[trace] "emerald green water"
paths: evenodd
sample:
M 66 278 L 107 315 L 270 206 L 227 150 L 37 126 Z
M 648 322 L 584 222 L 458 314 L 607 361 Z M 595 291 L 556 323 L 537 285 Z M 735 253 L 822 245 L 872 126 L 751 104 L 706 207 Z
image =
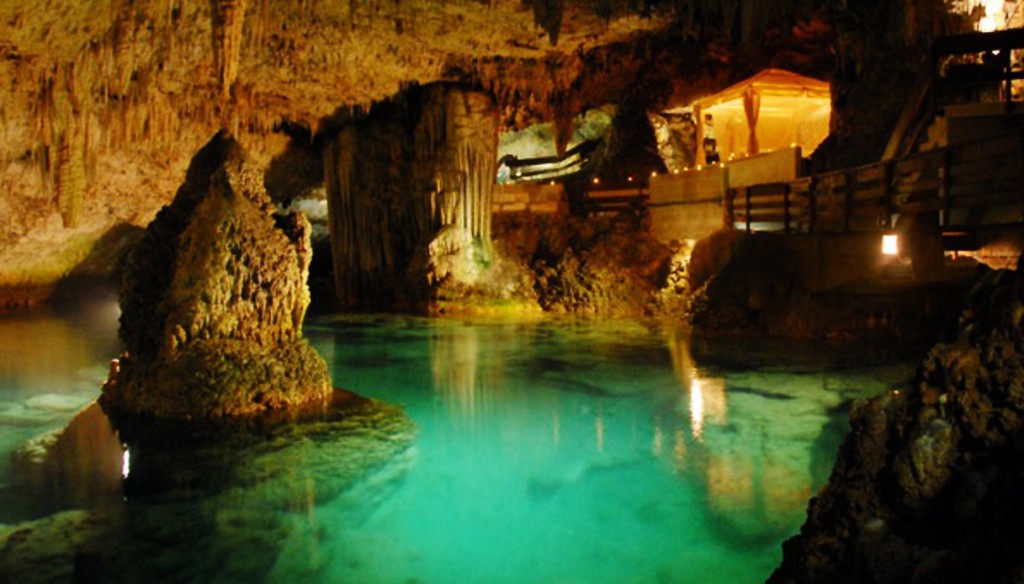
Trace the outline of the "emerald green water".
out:
M 12 456 L 27 441 L 64 426 L 97 395 L 110 357 L 116 355 L 116 313 L 106 298 L 61 314 L 31 314 L 0 319 L 0 541 L 19 528 L 73 509 L 104 514 L 114 529 L 130 531 L 131 537 L 89 555 L 112 566 L 140 562 L 127 580 L 313 582 L 392 583 L 562 583 L 761 582 L 781 559 L 780 543 L 800 527 L 808 499 L 827 477 L 850 401 L 880 392 L 909 375 L 921 351 L 771 342 L 703 343 L 668 325 L 627 321 L 470 322 L 392 317 L 322 317 L 308 321 L 305 333 L 327 361 L 337 386 L 403 406 L 418 428 L 413 444 L 390 464 L 356 484 L 332 489 L 330 441 L 313 463 L 306 454 L 289 458 L 273 490 L 260 483 L 267 453 L 229 452 L 232 470 L 211 495 L 194 488 L 144 497 L 125 497 L 121 482 L 134 461 L 98 413 L 90 431 L 75 431 L 93 454 L 60 458 L 62 480 L 43 495 L 26 496 Z M 201 461 L 204 475 L 218 475 L 211 461 Z

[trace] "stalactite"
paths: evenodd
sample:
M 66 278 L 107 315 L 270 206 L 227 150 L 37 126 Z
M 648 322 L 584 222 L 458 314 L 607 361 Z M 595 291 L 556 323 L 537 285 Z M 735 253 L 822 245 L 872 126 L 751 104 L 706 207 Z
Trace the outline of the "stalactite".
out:
M 84 156 L 85 150 L 85 132 L 79 126 L 79 119 L 72 118 L 58 137 L 56 187 L 58 203 L 64 226 L 68 228 L 76 228 L 81 222 L 84 203 L 83 199 L 86 185 L 86 173 Z
M 112 32 L 113 56 L 116 74 L 113 90 L 119 95 L 123 95 L 127 92 L 134 66 L 132 55 L 132 50 L 134 42 L 134 32 L 135 14 L 134 3 L 130 0 L 121 0 L 116 14 Z
M 227 97 L 237 76 L 246 4 L 246 0 L 210 0 L 212 23 L 214 58 L 216 70 L 222 96 Z

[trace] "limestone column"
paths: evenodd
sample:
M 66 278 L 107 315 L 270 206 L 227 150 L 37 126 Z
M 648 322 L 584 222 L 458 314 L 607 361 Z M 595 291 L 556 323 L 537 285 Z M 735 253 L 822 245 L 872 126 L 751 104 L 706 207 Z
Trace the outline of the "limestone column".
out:
M 327 140 L 324 159 L 336 292 L 340 307 L 351 309 L 390 309 L 405 285 L 402 278 L 417 250 L 428 243 L 445 227 L 452 226 L 464 230 L 486 247 L 490 244 L 492 199 L 497 169 L 497 108 L 491 95 L 447 84 L 413 86 L 391 100 L 375 105 L 367 115 L 345 120 Z

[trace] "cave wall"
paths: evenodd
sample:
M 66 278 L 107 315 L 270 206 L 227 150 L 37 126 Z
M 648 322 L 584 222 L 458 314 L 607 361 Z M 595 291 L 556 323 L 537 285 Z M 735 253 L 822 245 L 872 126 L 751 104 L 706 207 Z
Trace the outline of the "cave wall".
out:
M 814 154 L 814 170 L 848 167 L 879 160 L 898 120 L 911 97 L 931 75 L 930 52 L 935 37 L 964 31 L 962 19 L 951 13 L 944 0 L 899 0 L 894 2 L 883 0 L 830 0 L 828 18 L 833 25 L 835 65 L 831 80 L 832 98 L 831 135 Z
M 403 292 L 398 285 L 419 247 L 428 245 L 442 228 L 451 226 L 464 230 L 486 247 L 491 241 L 491 213 L 497 161 L 497 106 L 489 94 L 448 84 L 436 84 L 412 87 L 393 99 L 374 106 L 364 118 L 343 121 L 324 146 L 324 172 L 328 203 L 336 293 L 339 305 L 345 308 L 390 308 Z

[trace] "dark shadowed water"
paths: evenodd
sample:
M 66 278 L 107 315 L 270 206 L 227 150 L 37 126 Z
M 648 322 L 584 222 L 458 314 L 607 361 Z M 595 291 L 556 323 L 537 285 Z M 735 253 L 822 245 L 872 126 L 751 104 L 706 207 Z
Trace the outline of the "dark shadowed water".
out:
M 336 386 L 403 406 L 418 428 L 413 444 L 384 472 L 373 473 L 360 483 L 331 486 L 331 456 L 348 465 L 347 453 L 321 447 L 313 463 L 305 455 L 289 458 L 287 490 L 301 483 L 309 503 L 281 505 L 248 467 L 266 464 L 266 452 L 232 454 L 234 484 L 219 484 L 216 496 L 174 499 L 176 518 L 203 517 L 201 530 L 188 520 L 160 521 L 161 529 L 141 528 L 139 518 L 168 507 L 166 499 L 122 497 L 121 483 L 132 463 L 100 413 L 95 431 L 81 433 L 89 451 L 110 450 L 99 458 L 64 456 L 60 465 L 111 466 L 105 473 L 63 472 L 61 483 L 29 498 L 11 486 L 21 484 L 12 452 L 24 459 L 26 442 L 61 428 L 97 396 L 110 358 L 116 355 L 116 305 L 107 296 L 65 312 L 0 318 L 0 540 L 26 523 L 69 510 L 102 508 L 115 528 L 132 516 L 133 542 L 121 555 L 145 554 L 155 581 L 237 581 L 242 577 L 274 582 L 428 583 L 686 583 L 763 581 L 781 557 L 780 543 L 800 527 L 808 499 L 826 479 L 851 401 L 878 393 L 909 376 L 922 351 L 772 342 L 693 343 L 683 331 L 665 325 L 631 322 L 471 322 L 393 317 L 322 317 L 306 324 L 306 334 L 330 365 Z M 185 565 L 188 555 L 205 553 L 188 542 L 193 533 L 229 561 L 197 561 L 191 571 L 161 572 L 159 566 Z M 78 484 L 88 474 L 91 486 Z

